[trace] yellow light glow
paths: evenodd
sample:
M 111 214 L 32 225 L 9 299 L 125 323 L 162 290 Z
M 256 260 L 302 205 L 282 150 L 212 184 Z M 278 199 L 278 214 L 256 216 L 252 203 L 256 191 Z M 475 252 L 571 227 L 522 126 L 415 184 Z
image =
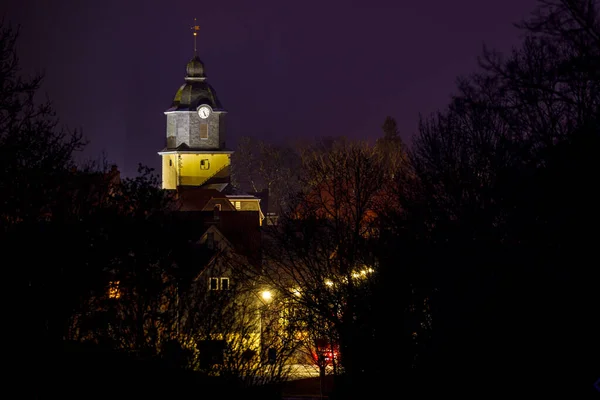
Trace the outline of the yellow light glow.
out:
M 219 171 L 230 165 L 230 154 L 213 153 L 193 154 L 189 153 L 181 154 L 172 154 L 162 154 L 163 159 L 162 174 L 162 185 L 163 189 L 176 189 L 178 185 L 199 186 L 203 184 L 218 171 Z M 201 159 L 208 160 L 209 169 L 205 169 L 201 168 Z
M 299 289 L 298 288 L 294 288 L 293 290 L 292 288 L 292 293 L 296 296 L 300 297 L 301 295 L 301 293 Z
M 261 293 L 261 298 L 262 296 L 263 300 L 268 301 L 272 299 L 272 293 L 270 291 L 266 290 Z
M 108 296 L 110 298 L 117 299 L 121 297 L 121 294 L 119 288 L 119 281 L 111 281 L 110 283 L 109 281 Z
M 325 284 L 328 286 L 333 286 L 333 282 L 330 280 L 325 280 Z

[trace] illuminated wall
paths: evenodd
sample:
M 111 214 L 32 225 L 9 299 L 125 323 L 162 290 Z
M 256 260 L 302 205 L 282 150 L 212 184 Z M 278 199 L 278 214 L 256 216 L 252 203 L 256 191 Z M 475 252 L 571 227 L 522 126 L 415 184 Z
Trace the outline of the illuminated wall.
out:
M 176 166 L 177 154 L 163 154 L 162 157 L 162 189 L 176 189 L 177 183 L 177 173 Z
M 230 154 L 200 153 L 198 154 L 165 154 L 162 156 L 163 160 L 162 175 L 163 189 L 176 189 L 177 185 L 192 186 L 199 186 L 203 184 L 210 178 L 218 174 L 229 175 L 228 167 L 230 164 Z

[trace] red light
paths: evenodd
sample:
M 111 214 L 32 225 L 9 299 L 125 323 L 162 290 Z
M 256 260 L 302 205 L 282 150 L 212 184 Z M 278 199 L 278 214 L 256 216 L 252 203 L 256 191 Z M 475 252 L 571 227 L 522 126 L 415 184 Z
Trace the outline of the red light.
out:
M 320 358 L 324 361 L 325 365 L 331 365 L 333 361 L 338 359 L 338 353 L 337 351 L 327 350 L 326 350 L 318 352 L 319 351 L 313 351 L 312 353 L 312 357 L 314 361 L 314 362 L 318 364 L 319 360 L 319 354 L 320 352 L 322 358 Z

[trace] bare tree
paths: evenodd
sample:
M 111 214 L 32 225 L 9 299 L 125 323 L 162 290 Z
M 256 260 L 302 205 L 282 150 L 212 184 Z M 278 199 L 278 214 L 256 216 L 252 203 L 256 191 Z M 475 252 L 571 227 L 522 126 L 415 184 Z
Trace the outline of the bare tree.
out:
M 599 222 L 594 204 L 598 201 L 594 181 L 599 168 L 591 150 L 598 145 L 600 94 L 597 67 L 600 53 L 596 1 L 542 1 L 534 17 L 520 25 L 526 30 L 523 44 L 505 57 L 486 49 L 481 60 L 481 71 L 459 81 L 458 91 L 447 109 L 423 120 L 409 157 L 415 173 L 414 186 L 402 205 L 409 225 L 417 227 L 433 256 L 426 256 L 440 285 L 441 307 L 434 313 L 435 333 L 453 344 L 452 349 L 446 348 L 448 363 L 463 373 L 479 374 L 472 365 L 484 366 L 515 382 L 527 383 L 527 372 L 534 368 L 568 382 L 572 373 L 561 366 L 575 364 L 567 354 L 571 345 L 561 339 L 565 332 L 586 321 L 587 307 L 577 305 L 599 303 L 594 291 L 586 282 L 594 280 L 595 272 L 581 267 L 573 260 L 590 254 L 590 239 L 586 233 L 588 224 L 594 226 Z M 519 367 L 507 374 L 496 366 L 509 357 L 519 358 Z M 567 305 L 582 312 L 561 313 L 562 327 L 553 331 L 557 311 Z M 511 337 L 510 327 L 519 326 L 519 337 Z M 551 343 L 555 351 L 552 357 L 545 351 Z M 556 293 L 560 291 L 567 296 L 558 301 Z M 457 359 L 465 360 L 461 366 L 456 364 Z M 598 332 L 589 326 L 582 330 Z M 489 349 L 483 357 L 481 348 Z
M 380 157 L 374 149 L 364 144 L 339 141 L 329 144 L 325 143 L 303 152 L 302 191 L 297 197 L 291 209 L 284 215 L 280 225 L 267 232 L 268 239 L 265 248 L 266 261 L 264 273 L 272 286 L 285 295 L 290 305 L 294 307 L 303 322 L 299 324 L 306 333 L 304 344 L 308 343 L 314 349 L 316 339 L 324 339 L 340 351 L 339 372 L 344 371 L 349 375 L 360 374 L 359 370 L 365 366 L 360 349 L 368 348 L 368 341 L 373 337 L 371 327 L 365 322 L 371 306 L 369 299 L 377 266 L 376 260 L 372 253 L 373 243 L 378 237 L 377 215 L 376 211 L 385 188 Z
M 181 342 L 194 353 L 190 366 L 194 369 L 213 375 L 233 378 L 246 387 L 278 383 L 288 378 L 290 357 L 295 353 L 294 336 L 296 332 L 294 327 L 283 320 L 283 307 L 282 298 L 272 289 L 268 290 L 254 274 L 248 274 L 248 263 L 246 259 L 229 251 L 219 251 L 206 267 L 204 271 L 198 275 L 183 298 L 182 321 L 180 334 Z M 216 290 L 211 290 L 208 283 L 210 276 L 227 276 L 227 287 Z
M 269 209 L 262 211 L 279 213 L 288 207 L 289 197 L 299 190 L 298 169 L 300 163 L 299 156 L 294 150 L 288 147 L 278 146 L 247 137 L 242 137 L 237 149 L 232 158 L 232 176 L 233 184 L 243 190 L 258 192 L 266 189 L 269 193 Z
M 384 171 L 387 178 L 393 179 L 400 169 L 403 168 L 407 161 L 406 147 L 400 135 L 395 119 L 389 116 L 385 120 L 382 128 L 384 135 L 378 139 L 375 146 L 377 150 L 382 158 Z
M 2 19 L 0 23 L 0 241 L 4 253 L 8 254 L 18 249 L 31 249 L 21 252 L 18 258 L 19 262 L 6 271 L 20 299 L 12 308 L 20 321 L 11 333 L 14 340 L 23 344 L 22 351 L 42 355 L 48 340 L 60 340 L 66 317 L 65 309 L 71 304 L 73 290 L 60 291 L 65 282 L 73 278 L 66 266 L 53 262 L 66 244 L 57 242 L 61 234 L 67 239 L 71 237 L 70 232 L 58 225 L 76 221 L 71 212 L 62 212 L 68 209 L 63 200 L 73 201 L 65 187 L 74 166 L 74 153 L 85 146 L 80 133 L 62 128 L 49 101 L 40 101 L 41 74 L 30 78 L 22 76 L 17 49 L 19 30 Z M 32 243 L 37 244 L 32 252 Z
M 125 179 L 114 187 L 105 189 L 111 191 L 108 201 L 96 209 L 95 214 L 85 225 L 91 234 L 85 238 L 92 244 L 93 250 L 80 255 L 79 262 L 91 271 L 95 271 L 95 278 L 86 288 L 88 293 L 82 293 L 80 305 L 74 312 L 68 336 L 70 340 L 110 343 L 111 347 L 144 353 L 156 354 L 175 328 L 176 289 L 178 282 L 178 272 L 175 267 L 181 242 L 185 243 L 185 230 L 179 227 L 170 210 L 171 194 L 160 189 L 158 177 L 148 168 L 140 166 L 138 177 Z
M 50 101 L 38 102 L 39 92 L 43 77 L 39 75 L 29 79 L 21 77 L 16 45 L 19 31 L 1 21 L 0 26 L 0 190 L 2 197 L 0 204 L 0 220 L 3 233 L 16 223 L 44 220 L 58 207 L 63 199 L 63 183 L 74 165 L 73 154 L 85 145 L 80 133 L 59 127 L 59 122 Z

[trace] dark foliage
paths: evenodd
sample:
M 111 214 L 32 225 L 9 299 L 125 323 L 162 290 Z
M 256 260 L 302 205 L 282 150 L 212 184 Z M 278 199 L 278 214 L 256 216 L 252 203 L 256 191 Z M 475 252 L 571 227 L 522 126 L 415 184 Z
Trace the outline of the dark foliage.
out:
M 277 288 L 298 321 L 288 320 L 288 326 L 309 332 L 309 346 L 321 341 L 340 351 L 340 358 L 332 362 L 336 376 L 331 398 L 438 397 L 458 394 L 464 398 L 512 396 L 587 398 L 598 395 L 592 385 L 600 377 L 598 313 L 600 306 L 599 274 L 596 252 L 600 222 L 597 153 L 600 143 L 600 24 L 595 0 L 540 0 L 540 8 L 521 26 L 526 34 L 521 47 L 505 57 L 485 49 L 478 72 L 459 80 L 457 92 L 446 109 L 421 121 L 419 132 L 409 149 L 400 139 L 395 121 L 389 116 L 382 126 L 384 133 L 374 147 L 329 139 L 302 154 L 247 140 L 237 154 L 237 181 L 255 191 L 268 187 L 281 214 L 280 225 L 265 227 L 265 267 L 249 280 Z M 0 242 L 13 291 L 8 342 L 21 348 L 15 368 L 37 383 L 23 391 L 42 398 L 154 398 L 195 395 L 223 398 L 280 396 L 279 387 L 263 387 L 264 392 L 250 392 L 234 373 L 223 380 L 181 369 L 190 365 L 191 352 L 175 339 L 159 341 L 170 334 L 179 306 L 160 310 L 193 286 L 192 280 L 213 254 L 190 245 L 193 229 L 172 218 L 170 197 L 159 188 L 156 175 L 141 167 L 139 177 L 116 183 L 114 171 L 76 168 L 72 154 L 83 146 L 79 133 L 60 128 L 50 104 L 34 101 L 42 78 L 21 79 L 15 50 L 16 30 L 0 25 Z M 210 339 L 215 302 L 189 302 L 187 328 L 190 332 L 204 324 Z M 122 300 L 91 309 L 89 299 L 101 299 L 115 280 Z M 64 342 L 71 336 L 93 338 L 91 347 Z M 222 305 L 235 321 L 241 306 L 233 311 L 228 300 Z M 376 272 L 361 281 L 355 275 L 367 270 Z M 78 316 L 76 335 L 72 332 L 74 315 Z
M 595 259 L 596 228 L 600 222 L 596 204 L 600 201 L 594 183 L 600 170 L 595 152 L 600 141 L 600 97 L 597 62 L 600 51 L 598 16 L 593 2 L 569 1 L 545 2 L 532 20 L 524 24 L 527 35 L 522 46 L 506 58 L 487 51 L 482 58 L 482 71 L 459 81 L 459 91 L 447 110 L 423 121 L 410 155 L 416 182 L 402 195 L 409 223 L 421 233 L 432 254 L 428 267 L 433 287 L 440 289 L 433 313 L 433 356 L 424 380 L 448 391 L 471 395 L 482 393 L 560 394 L 573 396 L 579 393 L 592 394 L 594 378 L 599 372 L 597 339 L 600 335 L 593 316 L 600 305 L 597 286 L 599 272 L 591 260 Z
M 42 363 L 38 366 L 48 371 L 40 380 L 21 391 L 21 398 L 53 399 L 59 397 L 65 399 L 104 399 L 109 398 L 123 400 L 132 398 L 159 399 L 175 397 L 182 398 L 216 398 L 225 400 L 245 398 L 280 399 L 280 389 L 277 385 L 260 388 L 246 388 L 230 379 L 209 376 L 193 371 L 174 368 L 167 363 L 156 359 L 144 359 L 125 352 L 119 352 L 107 347 L 84 345 L 76 343 L 65 343 L 56 349 L 48 363 Z

